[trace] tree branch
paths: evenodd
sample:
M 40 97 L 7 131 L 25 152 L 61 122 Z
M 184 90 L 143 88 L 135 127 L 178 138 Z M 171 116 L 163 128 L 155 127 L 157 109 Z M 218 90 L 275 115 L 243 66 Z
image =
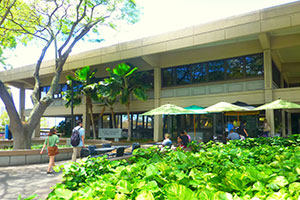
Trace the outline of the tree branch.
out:
M 13 7 L 16 2 L 16 0 L 13 0 L 12 4 L 8 6 L 6 11 L 0 22 L 0 26 L 3 24 L 7 16 L 10 12 L 11 8 Z M 0 2 L 1 4 L 1 0 Z
M 39 101 L 39 92 L 41 81 L 40 83 L 39 73 L 42 62 L 45 56 L 46 52 L 51 44 L 54 38 L 52 37 L 47 43 L 43 49 L 41 54 L 37 62 L 35 69 L 34 76 L 35 80 L 35 84 L 32 95 L 31 96 L 32 101 L 35 106 Z
M 85 3 L 84 10 L 84 11 L 81 17 L 80 18 L 78 17 L 79 13 L 79 9 L 83 1 L 84 0 L 80 0 L 79 4 L 78 5 L 76 10 L 77 18 L 73 25 L 72 26 L 70 31 L 68 37 L 64 43 L 59 49 L 58 52 L 60 57 L 62 54 L 63 49 L 67 46 L 71 39 L 73 35 L 74 31 L 76 27 L 79 23 L 79 22 L 83 20 L 86 15 L 86 5 Z
M 20 127 L 22 126 L 22 122 L 21 121 L 18 113 L 15 107 L 15 105 L 11 96 L 8 92 L 6 88 L 6 87 L 2 81 L 0 81 L 0 97 L 5 105 L 7 112 L 11 121 L 13 121 Z

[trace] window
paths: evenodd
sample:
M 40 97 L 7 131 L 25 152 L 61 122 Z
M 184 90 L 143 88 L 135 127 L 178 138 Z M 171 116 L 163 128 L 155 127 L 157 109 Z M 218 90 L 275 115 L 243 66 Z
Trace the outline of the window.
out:
M 162 72 L 162 86 L 165 87 L 172 86 L 176 85 L 174 83 L 174 68 L 166 68 L 168 69 L 163 69 Z
M 176 72 L 176 85 L 181 85 L 190 84 L 191 82 L 191 68 L 186 66 L 181 66 L 183 67 L 179 67 L 175 68 Z
M 228 59 L 226 62 L 227 66 L 228 64 L 227 71 L 227 78 L 232 79 L 243 78 L 245 74 L 244 73 L 244 64 L 241 58 L 235 58 L 233 59 Z
M 201 83 L 206 81 L 206 75 L 207 73 L 206 68 L 206 64 L 204 63 L 198 63 L 200 64 L 195 64 L 191 65 L 192 82 L 195 83 Z
M 183 85 L 195 83 L 211 82 L 223 80 L 227 80 L 259 76 L 263 76 L 263 54 L 259 53 L 261 54 L 250 55 L 233 58 L 220 60 L 211 61 L 203 63 L 198 63 L 162 69 L 162 87 L 166 87 L 179 85 Z
M 224 61 L 216 61 L 212 62 L 208 62 L 208 81 L 215 81 L 224 80 L 225 78 L 225 76 Z

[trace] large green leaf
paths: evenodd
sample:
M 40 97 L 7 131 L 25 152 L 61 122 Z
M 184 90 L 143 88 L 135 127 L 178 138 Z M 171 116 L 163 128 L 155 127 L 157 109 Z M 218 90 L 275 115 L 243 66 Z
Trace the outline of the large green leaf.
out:
M 167 199 L 172 200 L 182 200 L 184 199 L 195 200 L 197 199 L 193 191 L 185 186 L 183 185 L 181 185 L 174 183 L 167 185 L 164 187 L 164 191 L 165 191 Z
M 130 184 L 131 183 L 125 180 L 121 180 L 117 183 L 116 187 L 119 192 L 123 193 L 128 194 L 132 192 L 132 185 Z
M 73 192 L 71 190 L 60 188 L 59 188 L 55 190 L 55 193 L 58 198 L 62 198 L 67 200 L 72 198 Z
M 150 191 L 142 190 L 144 191 L 140 192 L 136 198 L 136 200 L 154 200 L 154 198 L 151 192 Z

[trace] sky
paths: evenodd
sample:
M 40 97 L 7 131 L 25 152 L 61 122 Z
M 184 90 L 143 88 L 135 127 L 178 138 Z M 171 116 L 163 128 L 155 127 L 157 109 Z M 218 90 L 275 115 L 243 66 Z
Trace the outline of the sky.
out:
M 172 31 L 195 25 L 203 24 L 220 19 L 234 16 L 270 7 L 296 1 L 294 0 L 183 0 L 135 0 L 138 5 L 142 7 L 140 21 L 134 25 L 128 26 L 122 25 L 118 31 L 109 31 L 103 34 L 105 41 L 101 43 L 91 44 L 87 44 L 82 42 L 75 47 L 72 52 L 74 54 L 93 49 L 135 39 Z M 14 68 L 35 63 L 40 54 L 41 49 L 35 44 L 30 44 L 26 46 L 18 46 L 16 50 L 12 51 L 7 51 L 5 55 L 8 57 L 7 63 L 14 67 Z M 14 89 L 13 94 L 15 100 L 15 104 L 18 105 L 18 91 Z M 26 106 L 27 108 L 31 107 L 30 100 L 26 98 Z M 54 57 L 47 53 L 45 60 L 48 60 Z M 0 102 L 0 107 L 4 105 Z

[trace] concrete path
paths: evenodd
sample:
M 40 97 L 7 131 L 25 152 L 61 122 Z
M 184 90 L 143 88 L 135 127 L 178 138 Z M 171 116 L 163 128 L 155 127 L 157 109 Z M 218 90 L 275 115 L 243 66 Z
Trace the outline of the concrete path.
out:
M 46 174 L 48 163 L 43 164 L 29 165 L 22 166 L 4 167 L 0 167 L 0 200 L 16 200 L 20 194 L 23 199 L 33 194 L 38 194 L 38 197 L 35 199 L 46 199 L 47 195 L 52 191 L 51 187 L 55 186 L 55 184 L 61 182 L 62 173 Z M 68 162 L 69 161 L 62 161 L 56 162 L 56 166 Z

